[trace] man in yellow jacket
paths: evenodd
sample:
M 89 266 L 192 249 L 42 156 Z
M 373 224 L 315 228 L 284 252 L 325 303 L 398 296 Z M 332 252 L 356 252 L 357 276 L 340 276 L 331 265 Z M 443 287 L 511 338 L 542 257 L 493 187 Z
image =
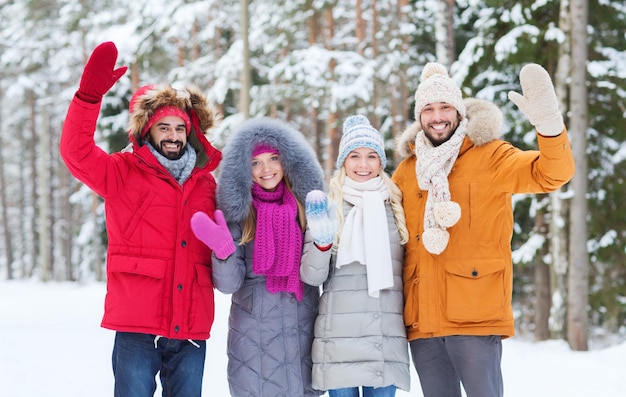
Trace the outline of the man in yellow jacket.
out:
M 398 153 L 404 157 L 392 177 L 403 193 L 403 202 L 410 239 L 405 248 L 404 276 L 405 320 L 412 357 L 425 397 L 461 397 L 461 385 L 468 397 L 500 397 L 504 394 L 501 370 L 502 339 L 514 335 L 514 321 L 512 309 L 512 261 L 510 244 L 513 231 L 512 194 L 517 193 L 544 193 L 556 190 L 571 179 L 575 168 L 570 145 L 550 76 L 541 66 L 534 64 L 525 65 L 520 72 L 522 94 L 510 92 L 509 97 L 529 119 L 536 129 L 539 150 L 523 151 L 500 139 L 504 116 L 491 102 L 474 99 L 463 99 L 460 90 L 442 65 L 430 62 L 424 68 L 415 97 L 415 123 L 404 132 L 398 141 Z

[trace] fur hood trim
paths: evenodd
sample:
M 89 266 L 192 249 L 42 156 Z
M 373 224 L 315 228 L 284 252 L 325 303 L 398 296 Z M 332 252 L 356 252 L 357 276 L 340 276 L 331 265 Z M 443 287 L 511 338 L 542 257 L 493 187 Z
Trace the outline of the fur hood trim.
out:
M 299 202 L 304 203 L 308 192 L 315 189 L 323 189 L 324 181 L 324 173 L 311 146 L 300 132 L 292 128 L 284 122 L 264 117 L 247 120 L 235 129 L 224 149 L 224 155 L 220 168 L 217 192 L 217 206 L 224 214 L 227 221 L 234 222 L 241 222 L 247 217 L 252 201 L 251 191 L 253 184 L 251 164 L 252 154 L 255 147 L 260 144 L 268 145 L 278 150 L 284 173 L 291 184 L 294 193 Z
M 503 115 L 500 109 L 493 103 L 488 101 L 474 98 L 467 98 L 463 101 L 467 110 L 467 115 L 468 123 L 466 129 L 467 138 L 476 146 L 482 146 L 494 140 L 501 138 L 503 126 Z M 401 159 L 407 158 L 415 155 L 414 149 L 417 133 L 422 129 L 418 119 L 412 124 L 396 139 L 396 152 L 400 155 Z
M 191 123 L 191 130 L 188 136 L 189 145 L 194 148 L 197 154 L 197 160 L 196 165 L 201 168 L 208 165 L 212 171 L 216 168 L 221 158 L 221 153 L 210 144 L 204 134 L 217 125 L 221 119 L 221 115 L 208 101 L 199 88 L 192 86 L 188 86 L 183 89 L 176 89 L 168 85 L 150 85 L 139 88 L 130 100 L 130 117 L 128 127 L 129 139 L 133 145 L 138 147 L 142 145 L 141 131 L 153 114 L 160 108 L 164 106 L 175 106 L 187 112 Z

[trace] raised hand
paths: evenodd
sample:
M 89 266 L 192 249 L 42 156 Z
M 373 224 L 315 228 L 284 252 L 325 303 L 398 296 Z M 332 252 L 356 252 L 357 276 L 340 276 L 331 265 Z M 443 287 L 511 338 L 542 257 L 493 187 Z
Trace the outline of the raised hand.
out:
M 320 247 L 324 247 L 330 245 L 333 241 L 338 229 L 338 222 L 336 217 L 329 204 L 327 195 L 323 192 L 319 190 L 313 190 L 307 194 L 305 204 L 306 215 L 307 223 L 315 244 Z
M 127 65 L 114 70 L 117 59 L 118 53 L 116 46 L 113 42 L 104 42 L 97 46 L 93 51 L 84 69 L 78 90 L 76 94 L 78 98 L 84 101 L 92 103 L 98 103 L 114 84 L 123 76 L 127 69 Z
M 541 135 L 548 136 L 555 136 L 560 134 L 564 129 L 563 117 L 559 110 L 556 94 L 550 77 L 547 71 L 539 65 L 531 63 L 524 66 L 520 72 L 520 82 L 523 96 L 516 92 L 510 91 L 508 95 L 509 99 L 517 105 Z
M 194 213 L 190 221 L 192 230 L 195 236 L 213 251 L 217 258 L 224 259 L 231 255 L 235 250 L 234 243 L 222 211 L 216 210 L 214 215 L 215 217 L 215 223 L 206 213 L 199 211 Z

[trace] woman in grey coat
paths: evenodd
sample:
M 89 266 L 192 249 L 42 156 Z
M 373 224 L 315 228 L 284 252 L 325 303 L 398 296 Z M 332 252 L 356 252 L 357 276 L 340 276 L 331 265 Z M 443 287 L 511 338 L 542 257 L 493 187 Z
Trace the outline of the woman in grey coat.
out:
M 330 397 L 358 397 L 360 387 L 364 397 L 393 397 L 397 388 L 409 391 L 410 381 L 408 346 L 403 318 L 403 293 L 402 274 L 403 246 L 408 238 L 401 202 L 401 193 L 384 171 L 386 160 L 382 135 L 362 116 L 353 116 L 346 119 L 337 162 L 337 170 L 330 182 L 329 198 L 322 191 L 312 191 L 306 197 L 306 212 L 308 228 L 314 242 L 305 244 L 300 273 L 303 281 L 313 286 L 323 285 L 312 351 L 314 388 L 329 391 Z
M 292 129 L 288 125 L 273 119 L 262 118 L 246 121 L 235 131 L 224 149 L 218 183 L 215 222 L 201 212 L 193 216 L 192 227 L 197 237 L 213 249 L 213 268 L 212 279 L 216 288 L 224 293 L 232 294 L 227 345 L 228 363 L 228 378 L 231 395 L 237 397 L 307 397 L 321 395 L 311 385 L 311 347 L 314 321 L 318 312 L 319 288 L 306 285 L 299 278 L 300 263 L 305 227 L 304 202 L 307 192 L 323 187 L 323 172 L 312 149 L 300 133 Z

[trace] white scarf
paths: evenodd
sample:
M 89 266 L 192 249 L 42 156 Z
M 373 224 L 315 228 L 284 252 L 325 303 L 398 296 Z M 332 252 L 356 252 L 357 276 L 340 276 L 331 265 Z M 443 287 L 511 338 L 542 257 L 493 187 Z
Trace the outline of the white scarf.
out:
M 345 219 L 337 252 L 336 267 L 357 262 L 366 266 L 368 292 L 370 296 L 377 298 L 380 290 L 393 287 L 393 274 L 385 202 L 389 197 L 389 192 L 380 176 L 364 182 L 357 182 L 347 177 L 342 187 L 344 200 L 353 205 Z
M 439 254 L 446 248 L 449 238 L 446 228 L 456 224 L 460 217 L 460 208 L 457 203 L 451 201 L 451 196 L 449 188 L 448 176 L 456 160 L 466 134 L 467 119 L 465 117 L 459 124 L 451 138 L 439 146 L 434 147 L 422 130 L 418 132 L 415 143 L 415 148 L 417 160 L 416 165 L 417 182 L 420 188 L 428 191 L 424 217 L 424 232 L 422 236 L 422 240 L 425 247 L 430 253 Z

